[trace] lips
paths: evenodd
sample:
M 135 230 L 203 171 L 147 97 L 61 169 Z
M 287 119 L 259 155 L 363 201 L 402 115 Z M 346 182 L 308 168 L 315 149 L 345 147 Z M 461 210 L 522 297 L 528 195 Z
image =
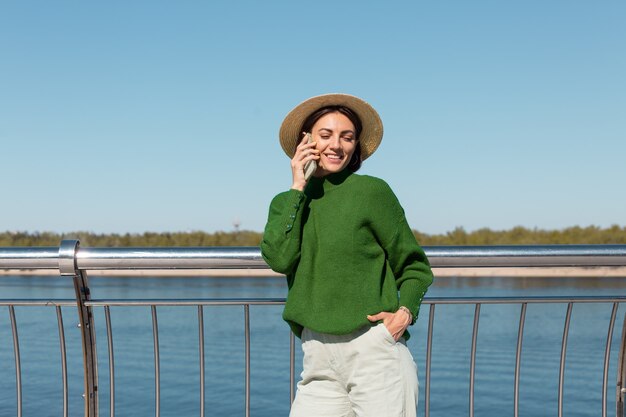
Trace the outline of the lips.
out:
M 343 156 L 336 155 L 332 154 L 324 154 L 327 159 L 332 162 L 340 162 L 343 160 Z

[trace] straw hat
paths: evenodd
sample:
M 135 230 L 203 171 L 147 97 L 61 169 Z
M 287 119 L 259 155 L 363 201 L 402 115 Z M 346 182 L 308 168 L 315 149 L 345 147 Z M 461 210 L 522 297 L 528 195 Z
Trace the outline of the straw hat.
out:
M 369 104 L 360 98 L 350 95 L 349 94 L 327 94 L 313 97 L 306 100 L 298 105 L 289 112 L 283 121 L 279 132 L 280 144 L 287 155 L 292 158 L 295 152 L 296 143 L 302 140 L 302 133 L 301 128 L 306 118 L 313 113 L 323 107 L 335 105 L 339 105 L 347 107 L 357 114 L 362 124 L 362 129 L 359 140 L 361 147 L 361 157 L 363 161 L 367 158 L 377 149 L 381 142 L 383 134 L 383 125 L 380 117 L 374 108 Z

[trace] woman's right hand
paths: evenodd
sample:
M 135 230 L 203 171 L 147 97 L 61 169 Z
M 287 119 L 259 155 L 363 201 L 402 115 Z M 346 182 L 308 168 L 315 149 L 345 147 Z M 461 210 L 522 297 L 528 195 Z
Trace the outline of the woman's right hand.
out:
M 312 160 L 316 161 L 320 159 L 319 152 L 316 148 L 316 142 L 312 142 L 308 143 L 305 133 L 303 131 L 303 138 L 297 147 L 294 156 L 291 161 L 291 165 L 293 180 L 292 189 L 303 191 L 307 182 L 304 176 L 304 167 L 306 163 Z

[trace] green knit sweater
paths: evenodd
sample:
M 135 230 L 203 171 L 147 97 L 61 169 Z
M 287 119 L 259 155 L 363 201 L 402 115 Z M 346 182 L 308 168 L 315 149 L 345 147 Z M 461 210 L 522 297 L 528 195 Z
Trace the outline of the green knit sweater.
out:
M 277 195 L 271 202 L 268 219 L 261 245 L 263 258 L 273 270 L 286 275 L 288 284 L 288 294 L 283 316 L 295 334 L 300 338 L 303 326 L 322 333 L 346 334 L 370 324 L 366 316 L 384 311 L 395 312 L 400 305 L 407 306 L 416 319 L 422 299 L 433 279 L 429 263 L 406 221 L 403 209 L 389 186 L 382 180 L 374 177 L 355 174 L 346 169 L 341 172 L 320 178 L 312 177 L 304 192 L 292 189 Z

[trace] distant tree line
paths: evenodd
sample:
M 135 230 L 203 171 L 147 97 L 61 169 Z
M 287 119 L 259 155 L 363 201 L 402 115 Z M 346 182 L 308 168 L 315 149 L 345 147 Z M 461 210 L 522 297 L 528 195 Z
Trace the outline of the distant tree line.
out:
M 465 231 L 463 227 L 457 227 L 452 231 L 445 234 L 429 235 L 414 231 L 415 236 L 423 246 L 448 245 L 472 246 L 481 245 L 539 245 L 562 244 L 626 244 L 626 228 L 614 225 L 608 228 L 600 228 L 595 226 L 583 227 L 576 226 L 558 230 L 529 229 L 524 227 L 515 227 L 509 230 L 493 230 L 484 228 L 469 232 Z
M 81 231 L 68 233 L 36 232 L 32 233 L 26 232 L 8 232 L 0 233 L 0 246 L 58 246 L 60 241 L 64 239 L 80 239 L 81 246 L 96 247 L 121 247 L 158 246 L 162 247 L 169 246 L 255 246 L 260 243 L 262 234 L 257 232 L 249 231 L 207 233 L 202 231 L 182 232 L 148 232 L 141 234 L 99 234 Z
M 200 231 L 184 232 L 166 232 L 158 233 L 148 232 L 141 234 L 99 234 L 88 232 L 57 233 L 49 232 L 7 232 L 0 233 L 0 246 L 57 246 L 62 239 L 79 239 L 82 246 L 93 247 L 128 247 L 151 246 L 257 246 L 262 238 L 262 233 L 253 231 L 241 231 L 208 233 Z M 571 227 L 560 230 L 529 229 L 524 227 L 518 227 L 508 230 L 493 230 L 485 228 L 469 232 L 460 227 L 444 234 L 426 234 L 414 230 L 414 235 L 423 246 L 448 245 L 460 245 L 464 246 L 481 245 L 598 244 L 626 244 L 626 228 L 615 225 L 608 228 L 600 228 L 595 226 L 583 227 Z

